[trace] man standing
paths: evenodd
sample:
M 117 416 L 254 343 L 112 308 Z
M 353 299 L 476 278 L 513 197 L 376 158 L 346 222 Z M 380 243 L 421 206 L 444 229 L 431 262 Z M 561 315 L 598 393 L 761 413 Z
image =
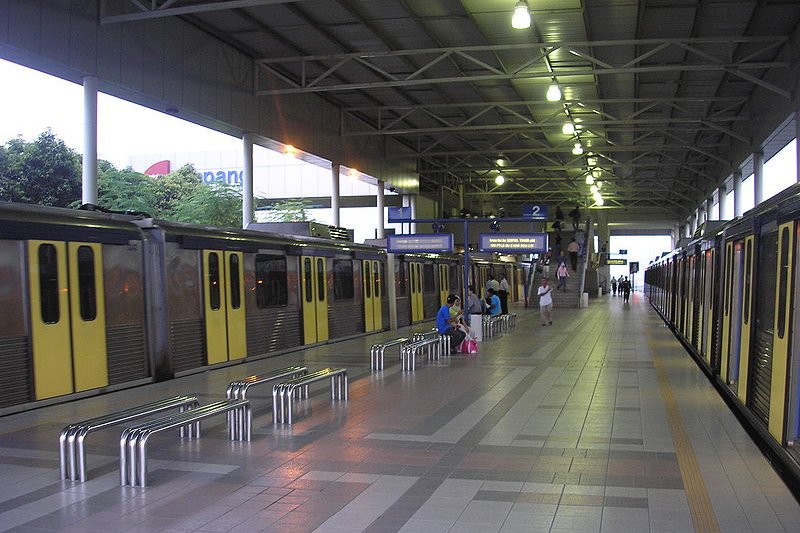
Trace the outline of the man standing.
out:
M 508 314 L 508 299 L 509 285 L 505 275 L 501 273 L 500 275 L 499 290 L 497 293 L 500 299 L 501 305 L 501 314 L 505 315 Z
M 449 294 L 446 300 L 447 303 L 441 307 L 437 313 L 436 322 L 436 326 L 439 333 L 450 337 L 451 353 L 458 353 L 459 347 L 462 342 L 465 338 L 466 334 L 458 328 L 457 324 L 458 318 L 451 316 L 451 308 L 460 300 L 455 294 Z
M 496 293 L 500 290 L 500 286 L 493 274 L 489 274 L 485 289 L 487 290 L 485 296 L 488 300 L 489 297 L 488 290 L 491 289 Z
M 553 290 L 549 284 L 549 280 L 545 277 L 541 277 L 541 285 L 538 290 L 540 309 L 540 313 L 542 322 L 542 326 L 552 325 L 552 317 L 551 313 L 553 304 L 551 291 Z

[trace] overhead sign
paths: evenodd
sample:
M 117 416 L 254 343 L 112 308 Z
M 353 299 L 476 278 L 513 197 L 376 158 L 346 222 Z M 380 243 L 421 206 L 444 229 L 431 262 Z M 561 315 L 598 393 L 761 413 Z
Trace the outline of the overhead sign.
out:
M 627 255 L 627 249 L 620 249 L 619 251 L 619 255 Z
M 522 207 L 522 217 L 534 219 L 539 220 L 548 220 L 548 206 L 545 204 L 524 204 Z
M 388 222 L 393 223 L 397 223 L 408 222 L 412 220 L 411 207 L 388 207 Z
M 632 274 L 637 273 L 639 270 L 639 262 L 631 262 L 629 265 L 629 273 Z
M 392 253 L 433 253 L 452 252 L 454 248 L 453 234 L 415 234 L 411 235 L 387 235 L 387 252 Z
M 628 263 L 627 259 L 612 259 L 608 258 L 606 264 L 610 266 L 623 266 L 628 264 Z
M 543 233 L 495 233 L 491 234 L 479 234 L 479 251 L 484 252 L 534 253 L 547 251 L 547 234 Z

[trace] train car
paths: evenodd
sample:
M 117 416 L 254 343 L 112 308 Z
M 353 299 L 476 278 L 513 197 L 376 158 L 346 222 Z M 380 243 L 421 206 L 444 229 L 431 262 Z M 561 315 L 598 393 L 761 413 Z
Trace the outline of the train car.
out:
M 386 253 L 381 249 L 346 242 L 309 237 L 294 237 L 247 230 L 228 230 L 161 221 L 146 220 L 139 222 L 147 242 L 146 265 L 147 278 L 154 281 L 148 307 L 151 328 L 150 345 L 156 364 L 156 379 L 163 379 L 215 365 L 228 364 L 247 357 L 259 357 L 283 350 L 385 329 L 388 325 L 388 301 L 384 285 L 386 273 Z
M 654 262 L 648 270 L 646 292 L 652 303 L 735 408 L 771 448 L 783 465 L 796 474 L 800 471 L 797 445 L 800 431 L 800 341 L 797 334 L 800 317 L 794 312 L 798 301 L 798 236 L 800 216 L 800 185 L 795 185 L 765 202 L 736 220 L 707 227 L 699 239 Z
M 111 216 L 84 211 L 0 203 L 0 324 L 0 363 L 4 368 L 0 390 L 0 408 L 105 390 L 151 381 L 151 364 L 146 347 L 144 282 L 141 256 L 143 245 L 142 231 L 130 222 L 133 217 Z

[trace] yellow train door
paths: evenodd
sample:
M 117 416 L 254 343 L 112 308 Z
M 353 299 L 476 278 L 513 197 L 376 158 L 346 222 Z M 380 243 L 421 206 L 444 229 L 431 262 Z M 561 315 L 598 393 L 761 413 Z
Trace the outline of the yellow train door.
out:
M 706 361 L 711 364 L 712 355 L 714 314 L 714 282 L 716 273 L 715 268 L 715 249 L 708 249 L 705 255 L 705 292 L 704 296 L 705 300 L 704 329 L 702 344 L 702 352 Z
M 240 252 L 226 252 L 215 250 L 203 250 L 204 305 L 207 364 L 211 365 L 245 357 L 246 353 L 246 341 L 243 275 L 242 261 L 244 255 Z
M 448 265 L 444 264 L 438 264 L 439 291 L 440 301 L 440 305 L 444 305 L 446 303 L 449 292 L 449 269 Z
M 409 262 L 411 283 L 410 282 L 411 294 L 410 302 L 411 306 L 411 319 L 412 323 L 424 320 L 424 313 L 422 291 L 422 264 L 417 262 Z
M 102 245 L 97 243 L 68 243 L 56 241 L 30 240 L 28 245 L 29 291 L 30 300 L 34 387 L 35 400 L 43 399 L 106 386 L 108 382 L 105 323 L 105 310 L 102 259 Z
M 749 375 L 751 336 L 751 325 L 753 298 L 752 290 L 753 286 L 753 261 L 755 240 L 753 236 L 745 237 L 744 248 L 744 266 L 740 342 L 739 368 L 737 394 L 742 402 L 746 402 L 749 382 Z
M 786 407 L 786 390 L 790 372 L 788 367 L 791 342 L 792 296 L 794 292 L 793 275 L 794 244 L 795 234 L 794 221 L 779 225 L 778 236 L 778 257 L 776 277 L 777 283 L 775 301 L 775 318 L 773 338 L 773 355 L 770 390 L 769 431 L 781 445 L 785 445 Z
M 326 259 L 322 257 L 304 256 L 301 259 L 301 290 L 304 338 L 304 344 L 310 344 L 327 341 L 329 336 L 328 323 L 327 294 L 327 272 Z
M 382 291 L 382 285 L 380 265 L 379 261 L 362 260 L 362 280 L 364 304 L 365 328 L 366 332 L 374 331 L 382 329 L 382 307 L 381 303 Z

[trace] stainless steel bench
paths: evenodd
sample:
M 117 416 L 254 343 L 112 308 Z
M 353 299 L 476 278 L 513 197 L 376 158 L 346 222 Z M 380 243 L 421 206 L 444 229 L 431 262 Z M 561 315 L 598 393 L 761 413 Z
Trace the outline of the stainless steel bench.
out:
M 121 434 L 119 443 L 120 461 L 120 485 L 125 485 L 145 487 L 147 483 L 147 444 L 151 436 L 170 429 L 197 426 L 197 437 L 200 437 L 199 422 L 204 419 L 221 414 L 233 411 L 242 411 L 236 416 L 244 421 L 242 430 L 234 429 L 230 432 L 232 440 L 249 441 L 251 437 L 252 417 L 249 401 L 242 399 L 219 401 L 176 414 L 150 421 L 127 428 Z
M 227 399 L 247 399 L 246 396 L 250 387 L 265 384 L 287 378 L 292 379 L 308 374 L 308 368 L 305 366 L 293 366 L 274 370 L 264 374 L 248 376 L 231 382 L 228 386 L 226 392 Z M 240 431 L 244 422 L 236 417 L 236 412 L 229 412 L 229 425 L 231 438 L 233 435 L 233 430 L 236 426 Z
M 401 366 L 404 371 L 408 370 L 413 371 L 416 366 L 416 356 L 425 354 L 429 360 L 437 360 L 440 358 L 443 344 L 439 337 L 430 337 L 430 338 L 411 343 L 404 346 L 401 353 Z
M 399 345 L 399 350 L 402 351 L 403 347 L 410 340 L 407 338 L 401 338 L 382 343 L 373 345 L 370 351 L 370 370 L 384 370 L 384 355 L 385 349 L 391 347 Z
M 438 329 L 435 328 L 428 332 L 414 333 L 412 335 L 412 342 L 416 342 L 433 338 L 438 338 L 441 344 L 441 353 L 449 355 L 451 350 L 451 340 L 450 336 L 438 333 Z
M 85 447 L 85 439 L 88 433 L 173 409 L 184 411 L 198 406 L 199 402 L 197 396 L 176 396 L 102 416 L 68 425 L 62 431 L 59 438 L 60 474 L 61 479 L 85 482 L 87 478 Z
M 348 400 L 348 379 L 346 369 L 325 368 L 294 379 L 289 381 L 273 385 L 273 423 L 278 424 L 284 423 L 293 424 L 293 397 L 309 397 L 309 385 L 315 382 L 330 379 L 331 395 L 331 400 Z

